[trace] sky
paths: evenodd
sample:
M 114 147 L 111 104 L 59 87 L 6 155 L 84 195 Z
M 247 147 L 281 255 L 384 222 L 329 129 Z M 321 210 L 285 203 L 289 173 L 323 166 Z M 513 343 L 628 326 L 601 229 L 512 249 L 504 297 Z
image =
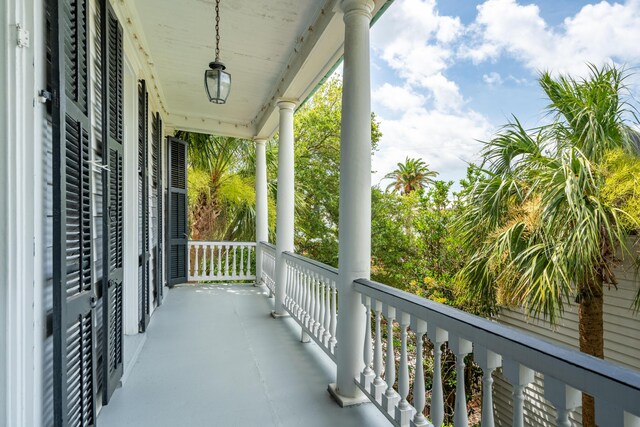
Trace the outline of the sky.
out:
M 383 135 L 373 159 L 373 185 L 378 184 L 384 176 L 407 157 L 421 158 L 445 180 L 457 181 L 464 177 L 468 162 L 478 162 L 481 144 L 515 116 L 529 128 L 550 120 L 542 111 L 547 104 L 536 80 L 541 71 L 584 76 L 587 72 L 587 63 L 624 65 L 632 74 L 628 82 L 635 105 L 640 105 L 640 77 L 632 73 L 640 73 L 640 0 L 612 1 L 538 0 L 534 2 L 521 0 L 396 0 L 371 29 L 372 109 L 380 122 Z

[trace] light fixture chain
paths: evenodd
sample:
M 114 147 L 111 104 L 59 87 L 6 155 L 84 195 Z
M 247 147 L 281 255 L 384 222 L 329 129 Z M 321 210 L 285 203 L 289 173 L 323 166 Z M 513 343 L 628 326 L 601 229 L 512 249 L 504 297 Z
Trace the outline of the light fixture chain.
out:
M 215 25 L 216 35 L 216 48 L 215 53 L 216 57 L 216 61 L 219 61 L 219 52 L 220 54 L 219 44 L 220 40 L 219 27 L 220 18 L 219 13 L 219 6 L 220 0 L 216 0 L 215 13 L 216 11 L 216 21 Z

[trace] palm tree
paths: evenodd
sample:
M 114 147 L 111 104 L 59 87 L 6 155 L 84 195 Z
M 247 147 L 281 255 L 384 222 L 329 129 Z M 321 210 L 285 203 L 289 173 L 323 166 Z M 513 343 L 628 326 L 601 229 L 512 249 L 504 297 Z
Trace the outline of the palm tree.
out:
M 407 157 L 404 163 L 398 163 L 396 169 L 385 176 L 384 179 L 390 179 L 394 181 L 387 187 L 387 191 L 391 189 L 396 192 L 400 192 L 407 195 L 413 191 L 421 189 L 433 183 L 438 173 L 430 170 L 427 164 L 421 159 L 416 159 Z
M 639 219 L 605 198 L 601 192 L 606 176 L 603 166 L 605 155 L 612 150 L 625 150 L 630 156 L 633 150 L 627 119 L 634 111 L 624 100 L 624 73 L 609 65 L 599 69 L 590 65 L 589 78 L 579 80 L 566 76 L 555 78 L 545 72 L 538 81 L 551 102 L 546 110 L 553 118 L 553 123 L 527 132 L 516 119 L 484 146 L 483 176 L 466 195 L 465 208 L 456 226 L 471 255 L 470 261 L 459 274 L 471 297 L 493 304 L 497 302 L 523 305 L 531 315 L 544 317 L 554 324 L 562 313 L 564 305 L 573 300 L 579 304 L 579 342 L 581 351 L 600 358 L 604 358 L 603 321 L 603 286 L 616 284 L 613 268 L 619 260 L 616 255 L 619 251 L 625 257 L 636 257 L 626 245 L 632 228 L 639 229 Z M 583 426 L 595 426 L 593 398 L 583 394 Z M 640 293 L 631 305 L 640 308 Z
M 194 199 L 190 200 L 189 209 L 190 232 L 192 239 L 252 241 L 255 237 L 255 195 L 254 191 L 255 157 L 253 142 L 237 138 L 182 132 L 178 136 L 188 142 L 188 159 L 190 170 L 190 179 L 204 173 L 208 178 L 201 191 L 195 191 L 195 184 L 190 190 L 193 194 Z M 268 158 L 273 161 L 273 155 L 269 154 Z

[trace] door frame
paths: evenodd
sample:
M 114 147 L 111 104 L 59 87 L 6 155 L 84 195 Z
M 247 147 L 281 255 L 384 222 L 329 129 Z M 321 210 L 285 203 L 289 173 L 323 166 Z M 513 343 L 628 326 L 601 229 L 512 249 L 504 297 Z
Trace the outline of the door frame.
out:
M 137 104 L 138 90 L 138 78 L 133 66 L 127 57 L 125 48 L 124 63 L 124 129 L 125 133 L 124 154 L 124 218 L 138 218 L 138 196 L 137 192 L 138 172 L 138 137 L 137 126 L 138 108 Z M 138 334 L 138 220 L 124 222 L 124 290 L 123 299 L 124 331 L 125 335 L 133 335 Z

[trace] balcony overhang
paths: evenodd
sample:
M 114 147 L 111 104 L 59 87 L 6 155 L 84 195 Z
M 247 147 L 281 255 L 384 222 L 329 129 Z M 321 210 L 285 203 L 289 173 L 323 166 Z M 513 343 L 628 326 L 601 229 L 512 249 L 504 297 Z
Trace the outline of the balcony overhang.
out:
M 214 58 L 214 0 L 209 0 L 137 0 L 133 2 L 118 2 L 116 7 L 144 74 L 156 90 L 156 102 L 162 110 L 168 128 L 246 138 L 269 138 L 275 133 L 278 123 L 277 99 L 282 98 L 304 101 L 343 56 L 344 29 L 338 0 L 238 0 L 221 2 L 221 58 L 232 75 L 232 90 L 226 105 L 209 104 L 204 92 L 203 75 L 208 63 Z M 381 12 L 387 0 L 375 0 L 374 14 Z

